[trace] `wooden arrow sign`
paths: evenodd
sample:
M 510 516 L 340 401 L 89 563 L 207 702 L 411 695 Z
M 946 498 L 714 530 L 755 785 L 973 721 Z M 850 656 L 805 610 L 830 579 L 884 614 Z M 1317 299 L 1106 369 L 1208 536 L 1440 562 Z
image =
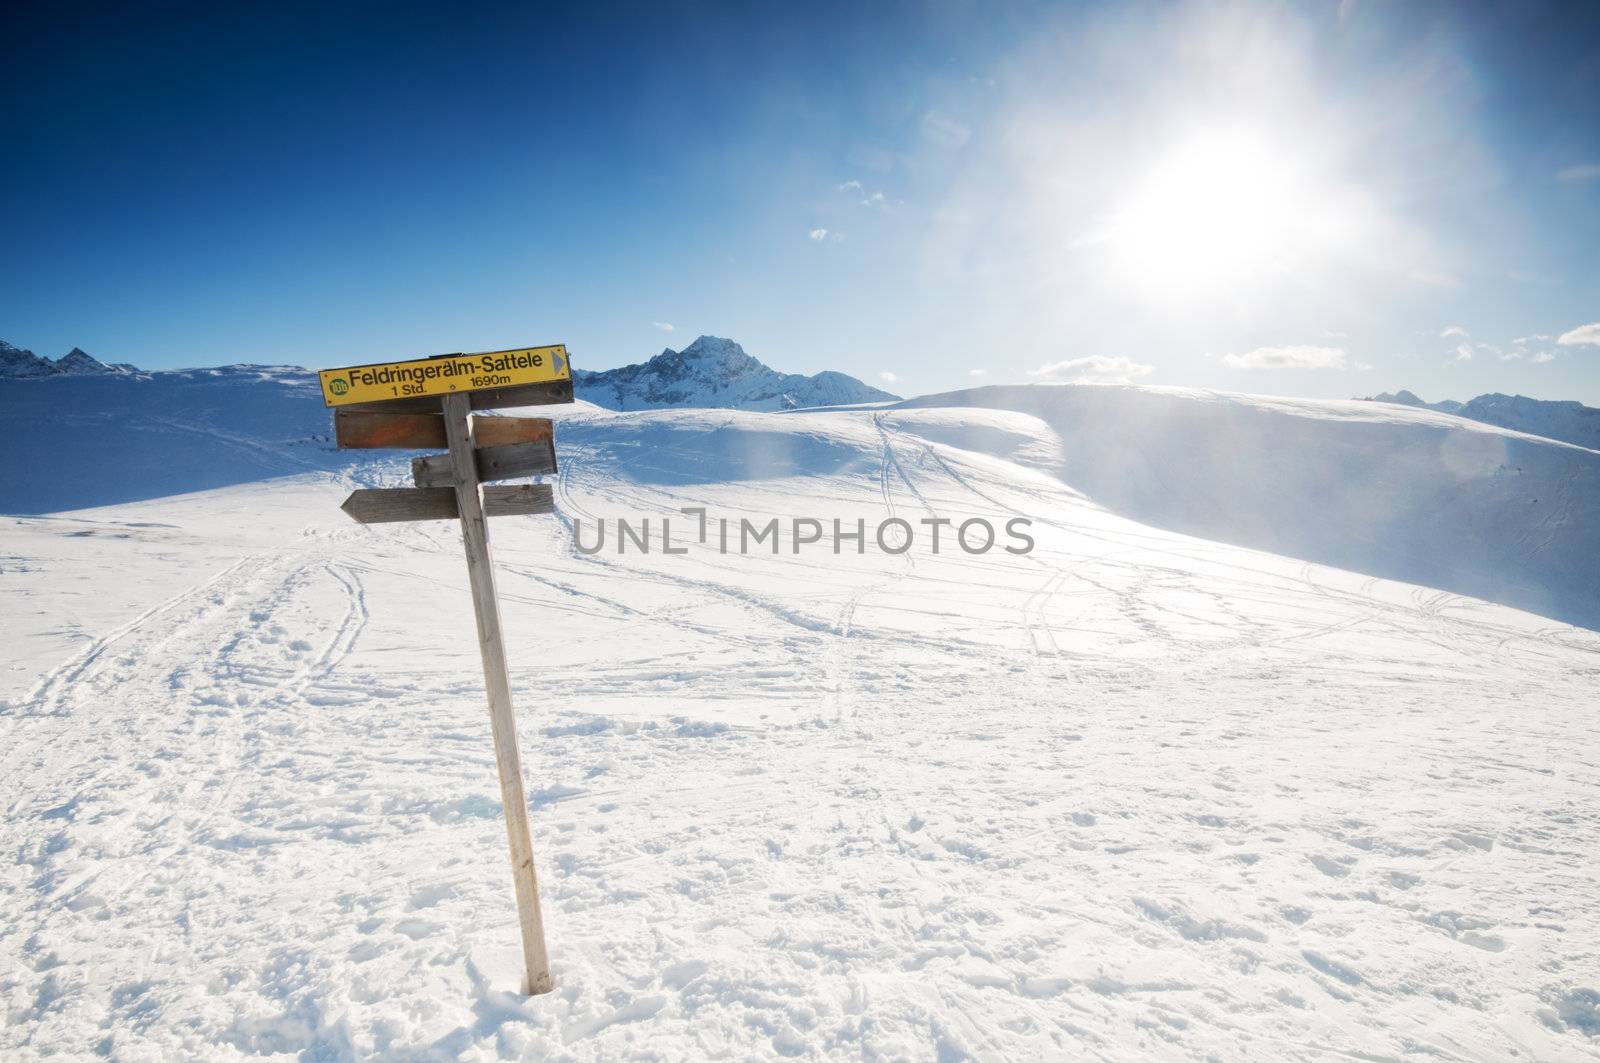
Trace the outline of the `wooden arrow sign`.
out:
M 353 491 L 340 508 L 357 523 L 368 524 L 441 519 L 455 519 L 460 516 L 455 489 L 447 487 L 415 488 L 365 489 Z M 496 485 L 483 487 L 482 506 L 485 516 L 504 516 L 552 513 L 554 508 L 552 487 L 547 484 L 534 485 Z
M 485 482 L 534 475 L 552 474 L 557 470 L 553 439 L 507 446 L 494 446 L 474 451 L 479 482 Z M 457 481 L 457 474 L 448 453 L 415 458 L 412 462 L 414 484 L 419 488 L 454 487 Z
M 333 416 L 337 446 L 342 449 L 444 449 L 447 445 L 443 416 L 436 413 L 401 413 L 338 409 Z M 549 418 L 486 416 L 474 416 L 471 420 L 474 439 L 479 448 L 493 448 L 553 439 L 553 425 Z

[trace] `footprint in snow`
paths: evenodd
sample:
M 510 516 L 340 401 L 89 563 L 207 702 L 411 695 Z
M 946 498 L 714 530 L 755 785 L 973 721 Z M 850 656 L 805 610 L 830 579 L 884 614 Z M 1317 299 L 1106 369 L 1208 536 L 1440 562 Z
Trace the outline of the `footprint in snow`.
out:
M 1494 840 L 1491 836 L 1465 832 L 1455 832 L 1450 839 L 1446 840 L 1443 844 L 1459 851 L 1477 850 L 1487 852 L 1493 850 Z
M 1346 877 L 1350 872 L 1352 867 L 1340 861 L 1319 855 L 1312 855 L 1309 859 L 1320 872 L 1331 877 Z M 1346 858 L 1353 863 L 1353 858 Z
M 442 902 L 454 896 L 456 891 L 454 885 L 443 883 L 423 887 L 413 894 L 408 903 L 408 910 L 414 911 L 435 906 Z
M 1581 987 L 1565 992 L 1549 992 L 1543 995 L 1553 1006 L 1539 1009 L 1536 1014 L 1550 1028 L 1559 1032 L 1569 1030 L 1594 1038 L 1600 1037 L 1600 991 L 1587 987 Z
M 1353 968 L 1313 950 L 1303 950 L 1302 955 L 1313 968 L 1322 973 L 1334 978 L 1347 985 L 1353 986 L 1361 984 L 1365 979 Z

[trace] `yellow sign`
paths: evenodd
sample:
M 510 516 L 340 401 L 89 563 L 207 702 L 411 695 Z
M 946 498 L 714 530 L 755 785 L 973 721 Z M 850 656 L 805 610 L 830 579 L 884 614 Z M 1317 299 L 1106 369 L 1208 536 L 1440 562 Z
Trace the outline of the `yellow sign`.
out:
M 565 346 L 559 345 L 447 356 L 319 371 L 319 377 L 326 407 L 481 390 L 571 379 Z

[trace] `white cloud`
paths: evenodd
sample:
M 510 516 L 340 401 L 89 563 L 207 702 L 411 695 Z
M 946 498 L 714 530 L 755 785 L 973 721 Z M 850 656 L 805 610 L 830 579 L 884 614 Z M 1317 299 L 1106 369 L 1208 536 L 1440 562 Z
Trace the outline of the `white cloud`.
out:
M 837 191 L 843 193 L 851 193 L 860 197 L 859 202 L 862 206 L 872 208 L 886 208 L 890 205 L 886 194 L 880 190 L 868 194 L 862 182 L 857 179 L 851 179 L 836 186 Z
M 1133 378 L 1146 376 L 1154 372 L 1153 366 L 1135 362 L 1125 357 L 1091 356 L 1046 364 L 1028 372 L 1029 376 L 1049 381 L 1080 382 L 1106 382 L 1129 383 Z
M 1600 163 L 1591 163 L 1566 167 L 1557 172 L 1557 180 L 1570 183 L 1600 179 Z
M 656 321 L 652 322 L 653 327 L 661 331 L 670 333 L 675 331 L 675 327 L 671 322 Z
M 1344 349 L 1335 347 L 1300 345 L 1261 347 L 1242 354 L 1231 354 L 1223 356 L 1222 363 L 1230 368 L 1241 369 L 1342 369 L 1346 367 Z
M 896 374 L 890 371 L 882 371 L 878 374 L 881 381 L 887 383 L 893 383 L 897 382 L 898 378 Z
M 977 378 L 986 376 L 988 371 L 986 369 L 976 368 L 968 371 L 969 377 Z
M 814 242 L 820 242 L 826 239 L 829 234 L 829 230 L 825 228 L 816 228 L 809 231 L 809 239 Z
M 1567 346 L 1578 345 L 1600 345 L 1600 322 L 1577 327 L 1560 335 L 1556 342 L 1561 345 Z
M 1499 356 L 1501 360 L 1507 361 L 1518 360 L 1522 357 L 1523 352 L 1519 350 L 1515 350 L 1503 353 Z
M 1473 357 L 1473 351 L 1469 344 L 1459 344 L 1455 350 L 1455 360 L 1460 361 L 1470 361 Z
M 1463 326 L 1451 325 L 1442 330 L 1439 335 L 1441 339 L 1448 339 L 1457 338 L 1465 340 L 1471 338 L 1468 332 Z
M 1533 356 L 1532 360 L 1533 364 L 1546 364 L 1555 360 L 1556 355 L 1548 351 L 1540 351 Z

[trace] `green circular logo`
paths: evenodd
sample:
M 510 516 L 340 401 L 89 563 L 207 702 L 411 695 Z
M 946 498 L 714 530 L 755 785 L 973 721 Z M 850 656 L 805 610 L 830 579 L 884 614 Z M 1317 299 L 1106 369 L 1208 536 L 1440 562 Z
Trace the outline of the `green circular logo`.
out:
M 332 378 L 329 382 L 329 390 L 336 396 L 342 396 L 348 393 L 349 387 L 347 381 L 343 378 Z

